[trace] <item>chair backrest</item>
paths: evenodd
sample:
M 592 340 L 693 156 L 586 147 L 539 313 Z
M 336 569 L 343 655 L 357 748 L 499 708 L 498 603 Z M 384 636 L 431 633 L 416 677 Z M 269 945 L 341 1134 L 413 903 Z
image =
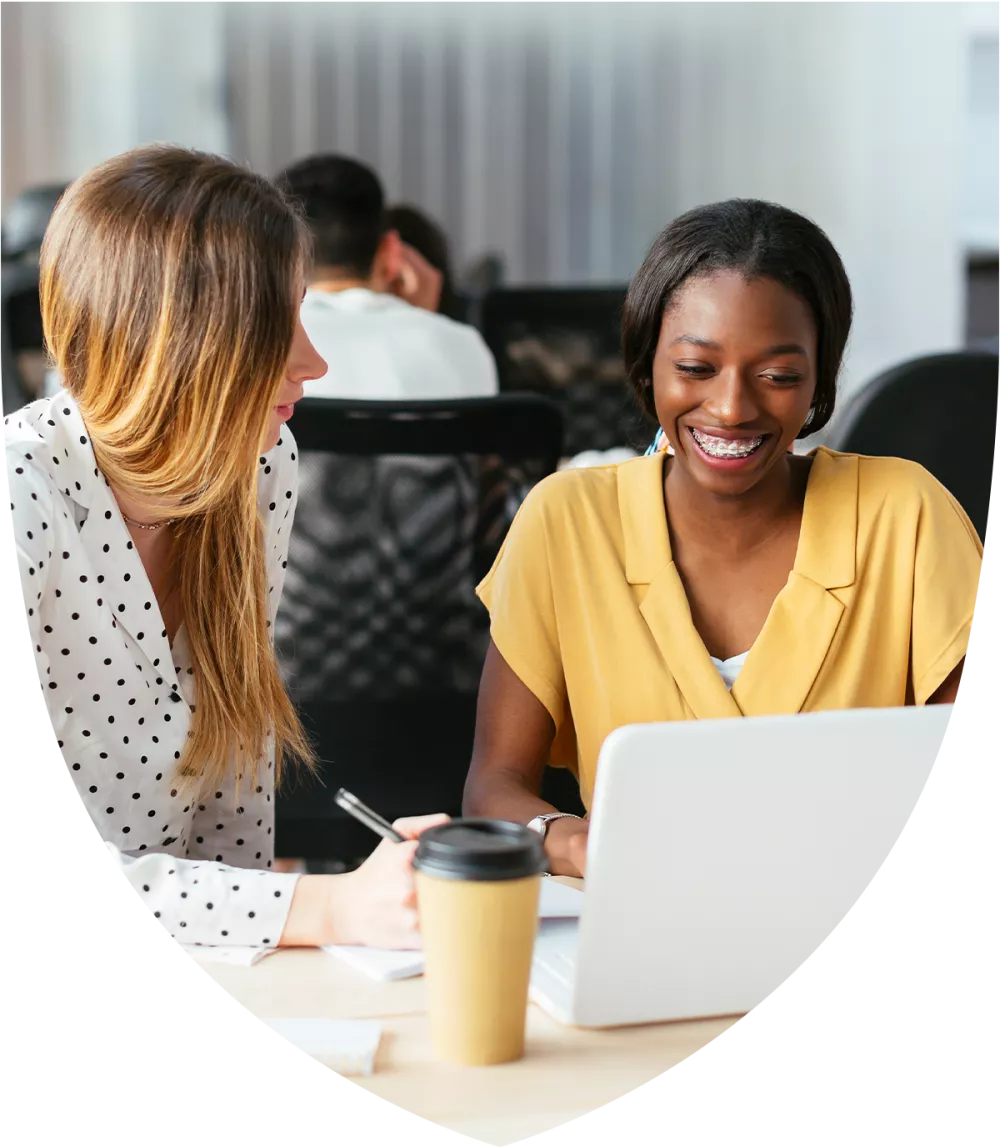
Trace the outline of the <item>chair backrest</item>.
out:
M 39 296 L 39 271 L 35 263 L 3 263 L 0 273 L 0 324 L 3 342 L 3 412 L 7 414 L 37 397 L 28 384 L 23 372 L 21 358 L 28 351 L 40 358 L 44 351 L 44 345 Z
M 832 431 L 829 444 L 836 450 L 871 455 L 901 457 L 920 463 L 946 487 L 963 507 L 983 539 L 986 533 L 996 433 L 998 386 L 998 355 L 979 352 L 957 352 L 919 358 L 894 367 L 872 380 L 850 403 Z
M 0 224 L 0 249 L 4 261 L 25 259 L 36 263 L 45 232 L 56 204 L 68 185 L 61 183 L 31 187 L 24 191 L 11 203 Z
M 551 397 L 564 413 L 566 424 L 566 453 L 570 455 L 586 450 L 603 450 L 622 445 L 645 449 L 651 437 L 626 384 L 621 352 L 621 314 L 626 292 L 625 286 L 606 288 L 502 288 L 488 292 L 481 302 L 480 323 L 483 336 L 496 358 L 501 391 L 532 391 Z
M 377 839 L 345 818 L 332 802 L 332 793 L 343 784 L 389 818 L 441 810 L 458 815 L 474 730 L 476 695 L 489 633 L 488 615 L 473 592 L 498 551 L 514 514 L 530 486 L 555 469 L 561 451 L 562 418 L 554 404 L 531 394 L 478 399 L 399 403 L 307 399 L 299 403 L 291 425 L 299 457 L 299 493 L 275 643 L 291 694 L 319 748 L 325 786 L 301 785 L 278 796 L 277 846 L 281 855 L 349 859 L 367 853 Z

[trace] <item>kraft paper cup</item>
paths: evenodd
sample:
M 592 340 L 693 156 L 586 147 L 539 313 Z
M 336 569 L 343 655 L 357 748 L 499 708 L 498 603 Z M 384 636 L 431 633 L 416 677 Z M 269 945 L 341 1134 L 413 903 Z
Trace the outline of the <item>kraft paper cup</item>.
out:
M 421 931 L 423 940 L 432 1043 L 438 1059 L 468 1066 L 514 1061 L 523 1055 L 527 1000 L 541 876 L 546 864 L 541 836 L 520 824 L 486 819 L 465 819 L 436 827 L 422 833 L 414 862 Z

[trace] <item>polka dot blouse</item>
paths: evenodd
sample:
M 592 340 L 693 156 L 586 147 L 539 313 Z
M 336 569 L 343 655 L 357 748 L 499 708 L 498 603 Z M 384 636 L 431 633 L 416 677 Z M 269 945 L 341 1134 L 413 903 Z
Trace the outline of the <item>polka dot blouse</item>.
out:
M 257 785 L 235 792 L 234 777 L 196 802 L 182 795 L 172 778 L 189 728 L 195 692 L 183 625 L 170 646 L 151 587 L 109 485 L 99 470 L 80 411 L 65 391 L 36 402 L 4 418 L 12 518 L 25 604 L 41 687 L 66 765 L 94 822 L 138 894 L 174 937 L 186 943 L 263 946 L 276 944 L 282 932 L 297 876 L 273 873 L 273 757 L 261 762 Z M 259 505 L 265 533 L 271 624 L 280 598 L 297 489 L 295 443 L 286 429 L 276 447 L 259 461 Z

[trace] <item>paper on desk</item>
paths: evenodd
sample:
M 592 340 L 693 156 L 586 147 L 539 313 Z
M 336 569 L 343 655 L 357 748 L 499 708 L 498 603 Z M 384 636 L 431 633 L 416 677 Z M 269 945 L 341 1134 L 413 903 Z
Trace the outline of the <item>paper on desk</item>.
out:
M 369 1075 L 373 1073 L 375 1057 L 381 1037 L 381 1024 L 371 1020 L 336 1020 L 320 1018 L 266 1018 L 262 1021 L 301 1050 L 325 1063 L 343 1075 Z
M 375 979 L 383 981 L 394 981 L 420 975 L 424 972 L 423 952 L 419 951 L 386 949 L 355 946 L 334 945 L 325 947 L 324 951 L 332 954 L 356 969 Z M 583 894 L 581 890 L 549 880 L 543 880 L 540 891 L 538 915 L 540 920 L 579 917 L 582 908 Z
M 197 960 L 205 962 L 214 962 L 248 966 L 255 964 L 277 950 L 275 947 L 225 946 L 182 944 L 181 947 L 190 955 Z

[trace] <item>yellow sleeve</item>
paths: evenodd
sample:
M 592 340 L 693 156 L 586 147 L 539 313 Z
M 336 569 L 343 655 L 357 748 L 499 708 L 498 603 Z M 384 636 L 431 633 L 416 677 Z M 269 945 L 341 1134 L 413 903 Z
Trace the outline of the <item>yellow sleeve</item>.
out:
M 910 670 L 915 702 L 922 705 L 931 697 L 966 654 L 979 580 L 983 548 L 974 527 L 959 504 L 947 490 L 931 477 L 922 492 L 922 503 L 917 531 L 914 570 Z
M 475 591 L 489 611 L 491 638 L 501 655 L 516 675 L 546 708 L 558 728 L 563 718 L 565 705 L 565 684 L 556 618 L 551 567 L 551 538 L 546 501 L 547 481 L 532 490 L 518 511 L 493 566 Z

